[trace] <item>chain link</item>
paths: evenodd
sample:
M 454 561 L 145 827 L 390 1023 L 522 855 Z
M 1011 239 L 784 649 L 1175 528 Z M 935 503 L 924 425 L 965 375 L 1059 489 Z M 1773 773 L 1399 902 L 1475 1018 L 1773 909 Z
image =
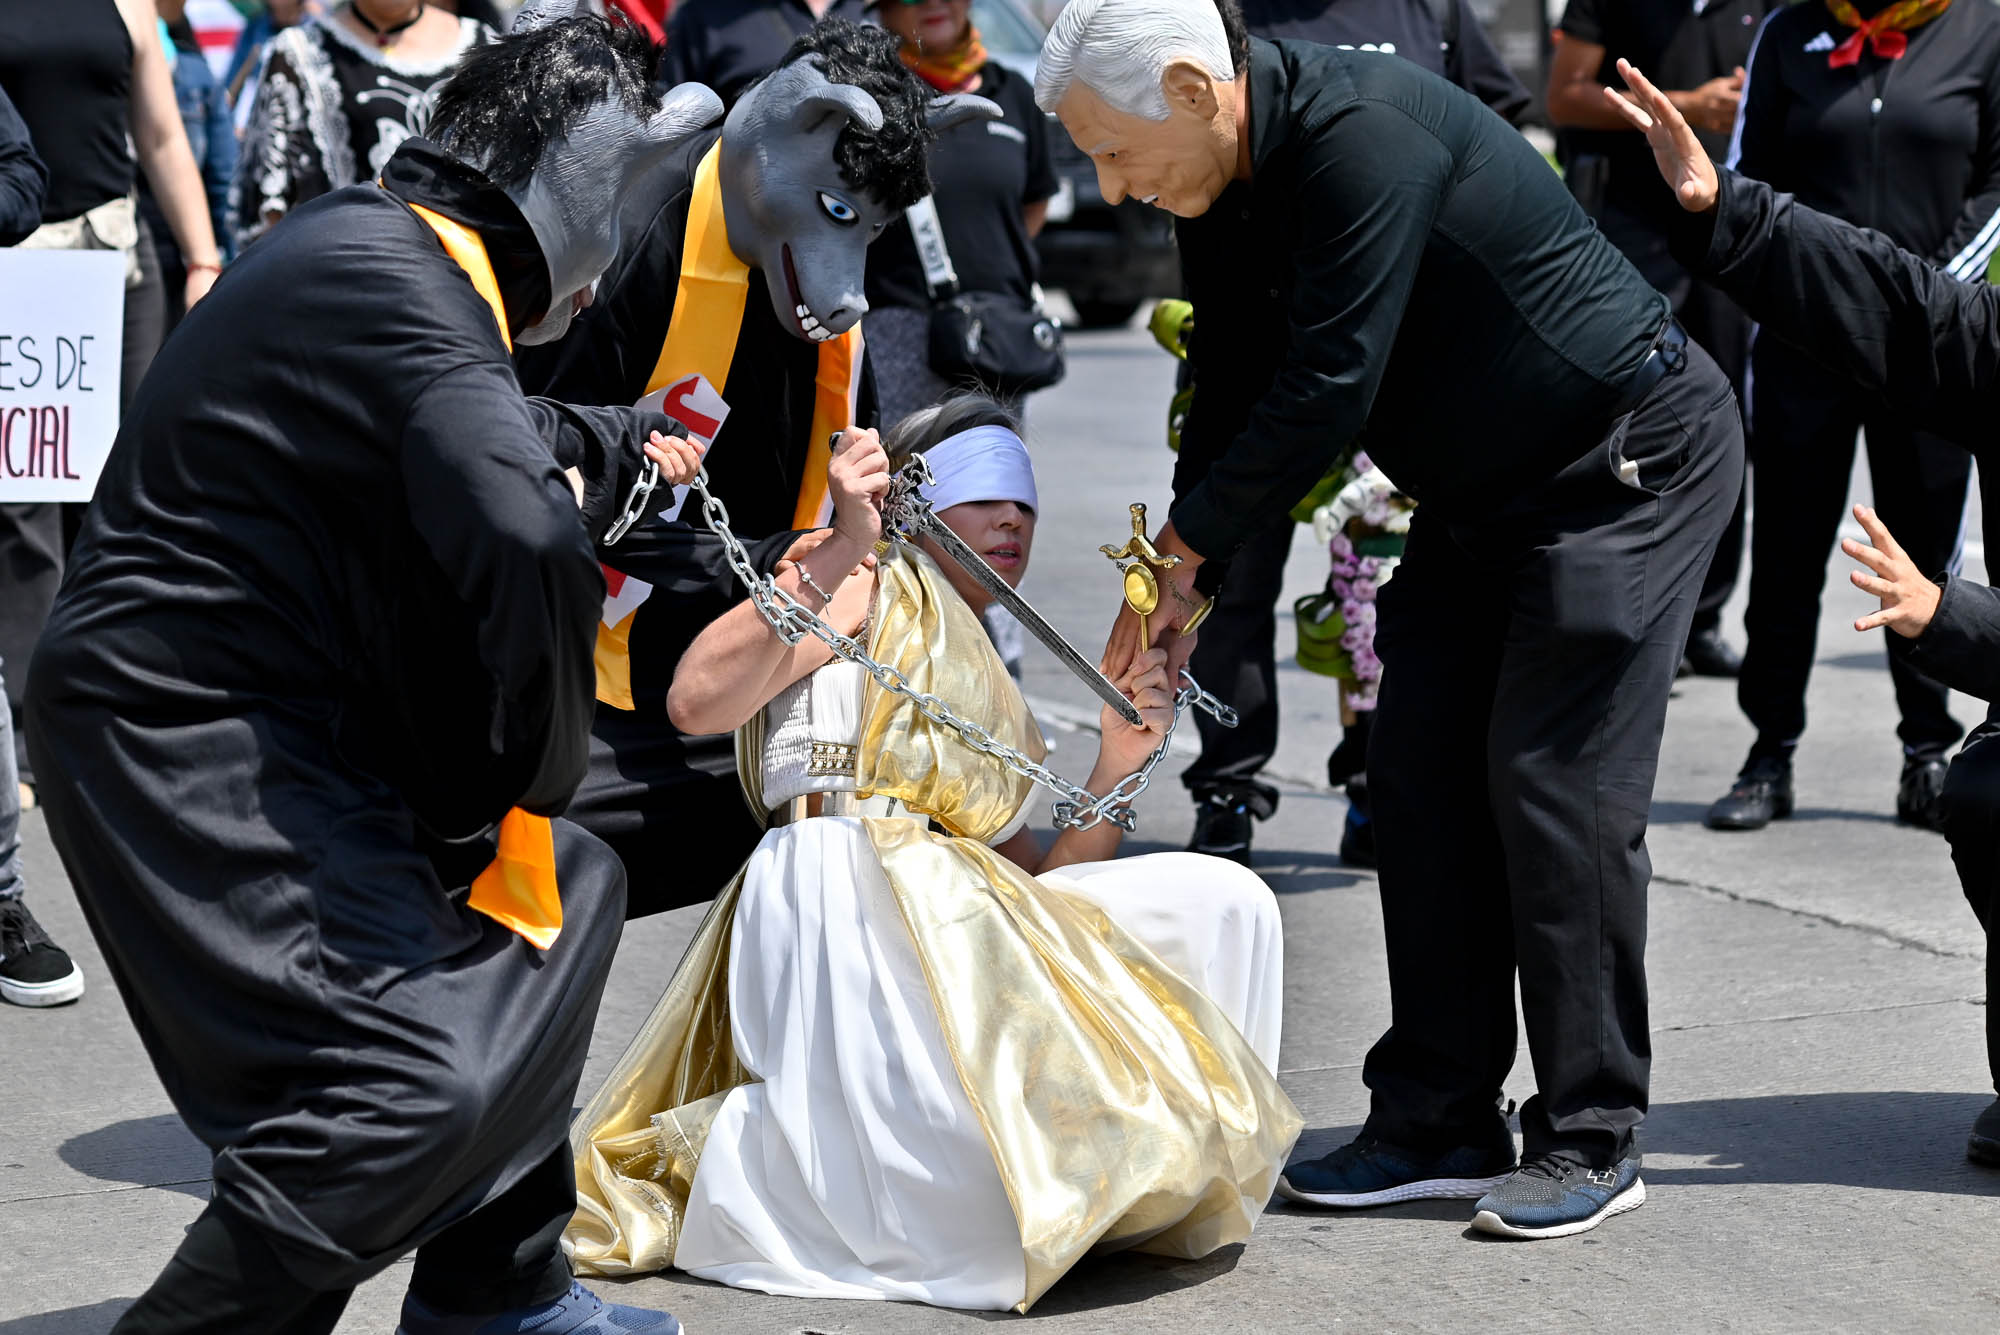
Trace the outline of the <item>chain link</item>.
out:
M 657 462 L 648 457 L 628 496 L 623 512 L 606 531 L 603 541 L 605 546 L 615 545 L 643 516 L 648 502 L 660 479 L 660 470 Z
M 1100 797 L 1062 778 L 1024 753 L 995 738 L 986 728 L 959 716 L 939 697 L 916 689 L 896 667 L 873 660 L 860 642 L 836 630 L 752 565 L 749 555 L 730 527 L 727 506 L 709 490 L 704 468 L 691 484 L 700 501 L 704 524 L 722 541 L 726 560 L 748 591 L 751 602 L 776 635 L 788 645 L 796 645 L 809 635 L 821 641 L 838 659 L 861 666 L 882 689 L 911 703 L 924 717 L 955 734 L 967 746 L 1002 763 L 1006 768 L 1059 794 L 1052 813 L 1058 828 L 1088 830 L 1106 819 L 1129 833 L 1137 827 L 1131 805 L 1146 789 L 1154 772 L 1166 755 L 1181 715 L 1191 706 L 1205 710 L 1226 727 L 1237 726 L 1237 713 L 1201 688 L 1184 668 L 1169 724 L 1159 744 L 1138 770 Z M 896 533 L 906 520 L 917 486 L 931 477 L 920 454 L 898 474 L 884 505 L 885 532 Z

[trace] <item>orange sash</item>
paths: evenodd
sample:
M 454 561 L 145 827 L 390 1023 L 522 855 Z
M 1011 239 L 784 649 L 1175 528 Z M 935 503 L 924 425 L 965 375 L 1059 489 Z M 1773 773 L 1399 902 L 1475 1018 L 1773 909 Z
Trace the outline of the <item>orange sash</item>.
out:
M 561 930 L 563 916 L 556 875 L 552 828 L 550 820 L 513 807 L 501 820 L 496 858 L 472 883 L 468 906 L 507 927 L 540 949 L 552 947 Z M 491 307 L 505 345 L 512 346 L 497 281 L 481 238 L 475 231 L 412 202 L 407 206 L 436 233 L 448 254 L 461 266 L 477 291 Z

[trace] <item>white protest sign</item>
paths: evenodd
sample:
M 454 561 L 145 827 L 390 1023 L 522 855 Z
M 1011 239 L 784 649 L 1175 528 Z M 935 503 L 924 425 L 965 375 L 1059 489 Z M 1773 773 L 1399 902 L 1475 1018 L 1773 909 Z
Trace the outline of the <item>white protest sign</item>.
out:
M 699 373 L 693 373 L 643 397 L 636 406 L 662 412 L 687 426 L 689 439 L 710 448 L 730 410 L 711 382 Z M 691 488 L 684 484 L 675 488 L 674 503 L 659 512 L 659 519 L 669 521 L 678 518 Z
M 89 501 L 118 429 L 126 261 L 122 252 L 36 250 L 0 249 L 0 502 Z

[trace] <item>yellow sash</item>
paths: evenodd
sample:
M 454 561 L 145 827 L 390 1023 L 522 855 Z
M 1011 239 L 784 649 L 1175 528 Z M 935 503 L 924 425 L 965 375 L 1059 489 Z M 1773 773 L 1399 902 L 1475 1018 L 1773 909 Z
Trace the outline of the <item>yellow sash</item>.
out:
M 726 394 L 726 381 L 740 333 L 748 292 L 749 268 L 729 247 L 719 174 L 719 139 L 697 167 L 671 322 L 646 390 L 649 394 L 695 371 L 707 378 L 719 394 Z M 813 419 L 793 522 L 798 529 L 817 525 L 825 499 L 830 436 L 852 424 L 860 336 L 859 325 L 819 345 Z M 783 282 L 783 275 L 766 275 L 772 285 Z
M 696 172 L 670 324 L 646 390 L 650 394 L 698 372 L 723 396 L 739 338 L 748 295 L 750 269 L 730 248 L 719 185 L 720 140 L 705 154 Z M 792 526 L 809 529 L 823 523 L 830 436 L 852 424 L 861 344 L 860 326 L 820 344 L 815 378 L 814 409 Z M 599 625 L 597 657 L 599 701 L 617 708 L 633 709 L 628 641 L 636 609 L 615 626 Z M 783 275 L 766 275 L 771 284 L 783 282 Z
M 473 881 L 468 906 L 507 927 L 544 951 L 555 943 L 562 927 L 562 908 L 556 877 L 552 828 L 550 820 L 513 807 L 502 817 L 496 859 Z M 412 202 L 408 207 L 437 234 L 448 254 L 457 262 L 492 309 L 503 340 L 511 352 L 511 339 L 497 281 L 481 238 L 475 231 Z

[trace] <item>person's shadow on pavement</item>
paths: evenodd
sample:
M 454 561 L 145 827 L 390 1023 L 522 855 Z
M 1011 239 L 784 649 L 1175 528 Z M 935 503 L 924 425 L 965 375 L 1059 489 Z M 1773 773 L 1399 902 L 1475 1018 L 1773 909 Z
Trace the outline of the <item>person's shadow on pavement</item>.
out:
M 204 1200 L 208 1200 L 212 1155 L 186 1128 L 176 1113 L 122 1121 L 71 1137 L 58 1148 L 58 1157 L 73 1170 L 95 1179 L 177 1191 Z
M 2000 1197 L 2000 1171 L 1975 1165 L 1965 1158 L 1966 1141 L 1974 1120 L 1994 1099 L 1991 1091 L 1962 1093 L 1880 1091 L 1765 1095 L 1655 1104 L 1640 1132 L 1640 1147 L 1649 1157 L 1643 1171 L 1649 1186 L 1799 1184 Z M 1692 1166 L 1655 1164 L 1653 1155 L 1704 1156 L 1709 1162 Z
M 1976 1117 L 1992 1102 L 1992 1093 L 1877 1091 L 1762 1095 L 1653 1105 L 1639 1133 L 1639 1149 L 1647 1157 L 1641 1174 L 1649 1187 L 1764 1185 L 1814 1185 L 2000 1198 L 2000 1171 L 1973 1164 L 1965 1158 L 1966 1139 Z M 1366 1210 L 1334 1212 L 1302 1207 L 1275 1195 L 1267 1211 L 1334 1216 L 1344 1219 L 1465 1219 L 1469 1202 L 1454 1200 L 1412 1202 Z M 1307 1128 L 1291 1156 L 1294 1160 L 1324 1155 L 1354 1139 L 1359 1126 Z M 1667 1157 L 1706 1159 L 1698 1165 L 1662 1164 Z
M 69 1308 L 0 1322 L 0 1335 L 104 1335 L 136 1300 L 136 1296 L 129 1298 L 109 1299 L 91 1305 Z

